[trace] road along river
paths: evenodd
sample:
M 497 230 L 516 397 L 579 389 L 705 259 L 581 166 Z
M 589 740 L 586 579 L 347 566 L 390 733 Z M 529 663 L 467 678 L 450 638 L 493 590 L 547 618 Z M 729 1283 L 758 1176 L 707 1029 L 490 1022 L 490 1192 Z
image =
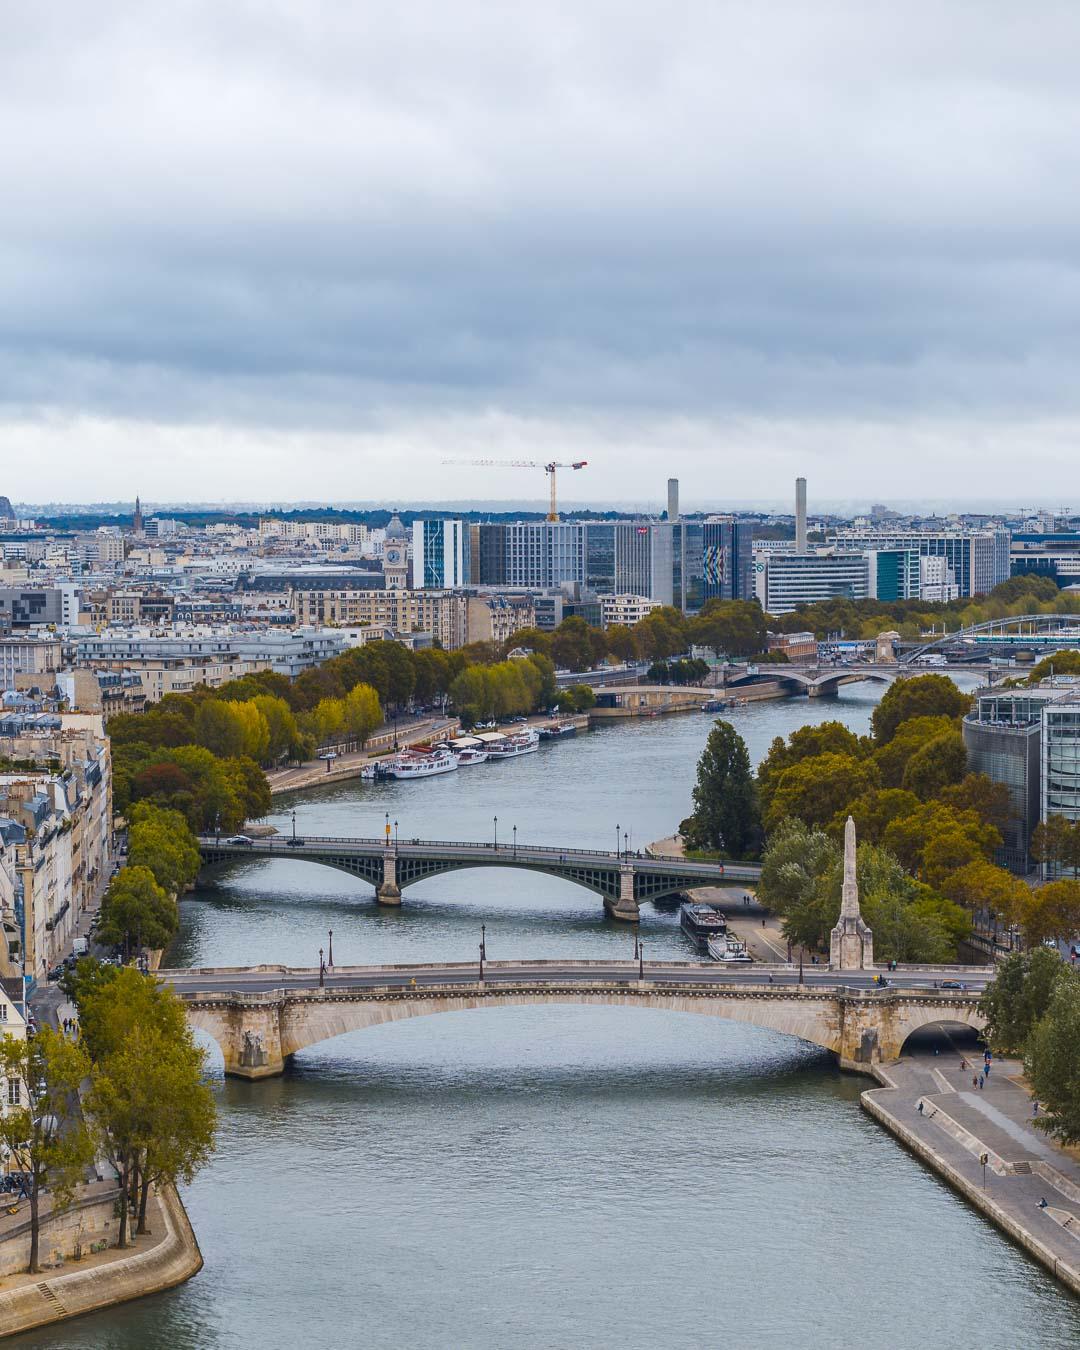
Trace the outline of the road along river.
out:
M 290 1350 L 294 1346 L 553 1347 L 732 1347 L 920 1350 L 928 1344 L 1001 1350 L 1060 1350 L 1080 1344 L 1080 1305 L 896 1144 L 857 1105 L 866 1080 L 839 1074 L 822 1052 L 788 1037 L 716 1019 L 621 1007 L 485 1009 L 396 1023 L 326 1042 L 296 1057 L 284 1077 L 257 1084 L 220 1081 L 221 1135 L 217 1159 L 184 1195 L 207 1261 L 205 1271 L 182 1289 L 11 1343 L 70 1350 Z M 606 918 L 596 897 L 550 877 L 506 870 L 456 873 L 411 887 L 400 910 L 379 909 L 362 882 L 317 865 L 276 861 L 236 865 L 188 899 L 170 964 L 314 964 L 331 928 L 339 964 L 473 960 L 484 923 L 490 959 L 628 959 L 635 936 Z M 689 715 L 611 727 L 506 764 L 484 765 L 420 783 L 348 784 L 276 805 L 278 827 L 326 835 L 377 834 L 388 812 L 403 836 L 485 839 L 497 814 L 499 837 L 613 847 L 616 822 L 638 846 L 668 833 L 687 812 L 696 759 L 713 719 Z M 730 714 L 758 760 L 774 736 L 831 716 L 864 731 L 880 687 L 855 685 L 835 701 L 762 703 Z M 644 906 L 641 934 L 654 960 L 691 957 L 674 913 Z

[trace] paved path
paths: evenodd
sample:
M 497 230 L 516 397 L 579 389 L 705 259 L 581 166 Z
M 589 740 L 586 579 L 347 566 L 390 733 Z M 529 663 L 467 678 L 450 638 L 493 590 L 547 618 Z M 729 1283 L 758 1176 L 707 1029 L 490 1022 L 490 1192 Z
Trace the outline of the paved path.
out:
M 863 1094 L 889 1118 L 882 1122 L 907 1133 L 916 1149 L 1003 1227 L 1074 1288 L 1080 1291 L 1080 1164 L 1048 1136 L 1034 1128 L 1031 1096 L 1019 1079 L 1022 1067 L 1017 1061 L 995 1061 L 982 1089 L 971 1083 L 982 1064 L 981 1048 L 969 1041 L 958 1045 L 943 1034 L 928 1038 L 898 1063 L 886 1066 L 877 1075 L 890 1085 Z M 989 1156 L 985 1171 L 979 1159 L 984 1153 Z
M 358 776 L 364 765 L 383 755 L 394 746 L 395 732 L 384 730 L 370 740 L 365 750 L 342 754 L 332 761 L 316 760 L 265 773 L 272 796 L 309 787 Z M 453 733 L 459 725 L 458 720 L 440 717 L 407 724 L 399 724 L 396 736 L 397 743 L 402 746 L 424 743 L 434 737 Z

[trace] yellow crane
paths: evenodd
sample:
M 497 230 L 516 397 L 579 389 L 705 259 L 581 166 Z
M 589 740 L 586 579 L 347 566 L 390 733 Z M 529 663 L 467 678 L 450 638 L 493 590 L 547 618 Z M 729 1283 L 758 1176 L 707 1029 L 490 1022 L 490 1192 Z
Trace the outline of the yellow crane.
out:
M 556 523 L 559 519 L 557 505 L 556 470 L 561 469 L 579 470 L 587 466 L 588 461 L 564 462 L 546 462 L 515 460 L 509 461 L 484 459 L 456 460 L 451 458 L 442 463 L 464 466 L 535 469 L 543 469 L 549 478 L 550 496 L 550 505 L 547 520 Z

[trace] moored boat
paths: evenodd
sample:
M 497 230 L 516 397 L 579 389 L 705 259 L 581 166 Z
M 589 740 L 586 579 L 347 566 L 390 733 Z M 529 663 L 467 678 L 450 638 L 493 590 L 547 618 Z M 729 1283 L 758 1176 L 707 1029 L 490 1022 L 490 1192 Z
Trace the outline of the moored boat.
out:
M 698 903 L 691 903 L 680 906 L 680 925 L 685 933 L 692 939 L 699 948 L 703 948 L 710 938 L 725 934 L 727 925 L 725 916 L 711 906 Z
M 538 749 L 539 735 L 529 727 L 524 729 L 508 734 L 496 734 L 488 733 L 481 737 L 489 759 L 496 760 L 507 759 L 534 752 Z
M 426 777 L 456 771 L 459 767 L 457 757 L 448 750 L 436 747 L 415 747 L 400 752 L 387 761 L 385 766 L 387 775 L 395 779 L 410 779 Z

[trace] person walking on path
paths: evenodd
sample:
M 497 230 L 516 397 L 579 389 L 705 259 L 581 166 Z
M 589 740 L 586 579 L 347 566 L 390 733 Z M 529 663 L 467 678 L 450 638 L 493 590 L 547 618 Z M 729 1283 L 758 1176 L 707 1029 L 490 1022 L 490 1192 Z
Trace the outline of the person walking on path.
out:
M 985 1074 L 980 1074 L 978 1082 L 979 1089 L 983 1091 L 985 1084 Z
M 972 1084 L 973 1088 L 977 1088 L 979 1086 L 979 1082 L 978 1077 L 973 1075 Z
M 1032 1105 L 1032 1114 L 1033 1118 L 1037 1117 L 1039 1112 L 1039 1104 L 1038 1100 L 1033 1100 Z

